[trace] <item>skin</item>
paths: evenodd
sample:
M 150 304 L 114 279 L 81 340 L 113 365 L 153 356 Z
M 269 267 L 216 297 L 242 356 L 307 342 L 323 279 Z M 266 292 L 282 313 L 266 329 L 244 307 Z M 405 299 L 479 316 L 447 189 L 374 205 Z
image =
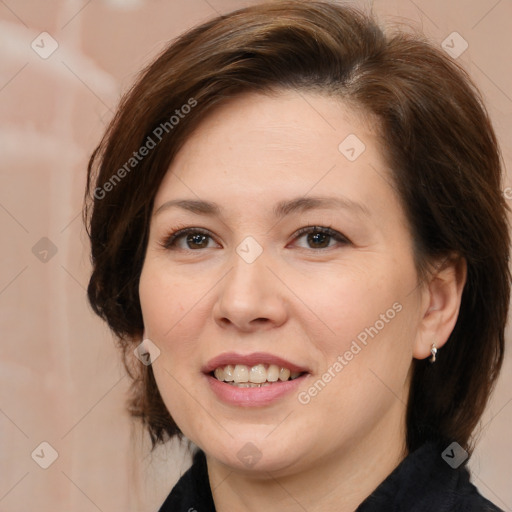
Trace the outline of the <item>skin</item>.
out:
M 139 290 L 146 335 L 162 352 L 152 367 L 164 402 L 183 433 L 207 453 L 209 477 L 217 510 L 284 511 L 299 509 L 353 511 L 405 457 L 405 414 L 412 359 L 429 357 L 432 343 L 442 348 L 456 322 L 465 275 L 464 265 L 451 260 L 440 265 L 424 285 L 419 283 L 413 256 L 412 236 L 374 128 L 376 123 L 337 99 L 313 93 L 282 91 L 272 95 L 246 94 L 232 99 L 206 117 L 176 156 L 157 193 Z M 224 404 L 211 391 L 200 371 L 207 361 L 224 352 L 270 352 L 311 370 L 298 391 L 306 392 L 350 347 L 353 340 L 397 303 L 402 309 L 306 404 L 300 403 L 295 392 L 267 406 L 249 408 Z M 271 210 L 277 202 L 303 196 L 336 196 L 357 203 L 358 207 L 315 209 L 276 219 Z M 162 205 L 173 199 L 207 200 L 219 204 L 221 216 L 209 216 Z M 212 238 L 179 239 L 174 248 L 162 247 L 167 236 L 179 227 L 203 228 Z M 328 237 L 318 240 L 295 232 L 308 225 L 330 227 L 350 240 L 342 243 Z M 349 161 L 337 147 L 350 134 L 355 134 L 367 147 L 355 161 Z M 263 253 L 249 265 L 235 249 L 249 235 L 262 247 Z M 236 455 L 248 443 L 254 444 L 262 458 L 250 467 Z

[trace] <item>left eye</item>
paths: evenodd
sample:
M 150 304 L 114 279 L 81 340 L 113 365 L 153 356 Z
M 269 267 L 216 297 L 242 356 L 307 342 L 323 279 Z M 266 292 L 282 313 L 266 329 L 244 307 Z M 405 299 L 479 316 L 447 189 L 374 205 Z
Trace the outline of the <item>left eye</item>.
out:
M 320 249 L 331 247 L 330 242 L 334 240 L 344 245 L 351 243 L 344 235 L 330 228 L 317 226 L 310 226 L 301 229 L 295 234 L 298 239 L 305 237 L 307 242 L 310 246 L 305 248 Z

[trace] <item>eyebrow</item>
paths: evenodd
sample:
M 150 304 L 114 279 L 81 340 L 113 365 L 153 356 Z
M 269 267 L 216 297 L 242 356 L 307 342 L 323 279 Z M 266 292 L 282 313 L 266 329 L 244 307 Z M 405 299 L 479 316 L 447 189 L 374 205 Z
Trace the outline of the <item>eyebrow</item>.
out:
M 276 218 L 280 219 L 293 213 L 300 213 L 315 209 L 330 209 L 334 208 L 352 210 L 356 213 L 363 214 L 370 217 L 370 212 L 366 206 L 343 197 L 321 196 L 313 196 L 311 197 L 300 197 L 289 200 L 280 201 L 273 207 L 273 213 Z M 221 209 L 217 203 L 202 200 L 180 199 L 166 201 L 155 211 L 154 216 L 165 210 L 175 207 L 180 208 L 198 215 L 217 216 L 221 216 Z

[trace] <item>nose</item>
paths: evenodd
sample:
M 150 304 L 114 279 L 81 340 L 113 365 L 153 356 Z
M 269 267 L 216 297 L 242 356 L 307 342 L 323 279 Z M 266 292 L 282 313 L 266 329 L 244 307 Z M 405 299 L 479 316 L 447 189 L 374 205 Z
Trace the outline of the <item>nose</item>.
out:
M 231 269 L 219 285 L 217 299 L 213 309 L 214 318 L 217 324 L 225 329 L 233 329 L 245 332 L 264 329 L 270 329 L 281 325 L 286 321 L 288 301 L 286 295 L 286 287 L 276 275 L 279 275 L 275 267 L 265 256 L 265 252 L 252 263 L 247 262 L 236 253 L 233 254 Z

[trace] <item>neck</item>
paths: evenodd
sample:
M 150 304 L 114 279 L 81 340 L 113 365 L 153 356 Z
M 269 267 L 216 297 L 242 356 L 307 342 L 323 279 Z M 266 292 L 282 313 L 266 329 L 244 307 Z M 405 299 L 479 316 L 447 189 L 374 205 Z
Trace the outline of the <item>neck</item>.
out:
M 398 422 L 396 414 L 390 417 L 387 425 L 380 423 L 363 439 L 351 440 L 337 450 L 320 459 L 306 470 L 298 472 L 289 471 L 279 474 L 262 471 L 255 475 L 240 474 L 207 456 L 209 479 L 217 512 L 226 512 L 230 510 L 245 510 L 249 512 L 290 512 L 300 510 L 311 512 L 329 511 L 344 512 L 354 512 L 357 508 L 406 456 L 404 419 L 402 414 Z M 393 436 L 389 436 L 389 432 L 394 432 Z

